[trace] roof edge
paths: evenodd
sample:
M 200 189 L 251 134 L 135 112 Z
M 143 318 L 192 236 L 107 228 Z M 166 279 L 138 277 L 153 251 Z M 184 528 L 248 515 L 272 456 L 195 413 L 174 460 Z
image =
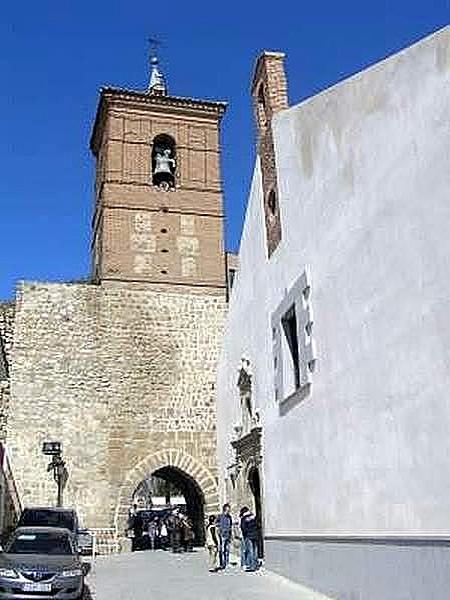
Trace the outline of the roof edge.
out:
M 159 106 L 177 106 L 181 108 L 196 110 L 204 109 L 211 114 L 215 114 L 220 121 L 227 108 L 228 103 L 224 101 L 201 100 L 193 98 L 168 95 L 153 95 L 146 92 L 111 86 L 102 86 L 100 89 L 100 94 L 89 146 L 95 156 L 98 151 L 98 131 L 101 122 L 104 118 L 105 108 L 105 104 L 109 99 L 120 98 L 127 100 L 134 100 L 148 105 Z

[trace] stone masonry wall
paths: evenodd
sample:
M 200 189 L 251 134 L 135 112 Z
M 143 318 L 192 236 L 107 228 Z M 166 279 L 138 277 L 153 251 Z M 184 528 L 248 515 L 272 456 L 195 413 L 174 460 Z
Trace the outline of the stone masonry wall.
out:
M 6 435 L 6 427 L 10 395 L 10 383 L 8 374 L 11 356 L 13 337 L 15 310 L 15 302 L 0 303 L 0 441 L 5 441 Z
M 15 309 L 15 302 L 0 302 L 0 336 L 2 340 L 6 356 L 7 363 L 10 363 L 11 352 L 12 348 L 14 327 Z
M 133 284 L 111 283 L 99 286 L 79 284 L 23 284 L 19 292 L 11 376 L 11 399 L 8 426 L 8 441 L 19 492 L 25 505 L 53 503 L 56 494 L 55 485 L 46 472 L 47 461 L 40 453 L 42 440 L 55 438 L 62 441 L 70 475 L 65 495 L 65 504 L 76 506 L 86 526 L 111 526 L 120 488 L 136 465 L 154 453 L 166 449 L 177 449 L 193 457 L 216 479 L 215 370 L 226 302 L 218 296 L 174 294 L 133 287 Z

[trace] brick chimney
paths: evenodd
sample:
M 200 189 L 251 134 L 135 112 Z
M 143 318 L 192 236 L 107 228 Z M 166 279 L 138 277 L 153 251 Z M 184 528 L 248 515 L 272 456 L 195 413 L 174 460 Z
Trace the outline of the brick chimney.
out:
M 287 82 L 284 67 L 285 53 L 264 51 L 257 60 L 252 83 L 252 95 L 254 104 L 255 116 L 258 133 L 258 152 L 261 164 L 262 186 L 264 197 L 264 206 L 267 248 L 269 259 L 281 240 L 282 232 L 278 190 L 276 161 L 272 127 L 272 117 L 281 110 L 288 108 Z

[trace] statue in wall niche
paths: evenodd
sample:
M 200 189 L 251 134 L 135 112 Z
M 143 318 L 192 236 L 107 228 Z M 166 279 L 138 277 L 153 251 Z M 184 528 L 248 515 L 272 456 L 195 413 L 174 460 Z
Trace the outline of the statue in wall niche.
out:
M 241 412 L 242 422 L 244 433 L 248 433 L 251 429 L 253 425 L 253 413 L 252 408 L 251 393 L 246 393 L 241 396 Z
M 250 361 L 245 358 L 241 358 L 241 366 L 239 373 L 237 385 L 239 390 L 241 420 L 243 432 L 245 434 L 250 431 L 253 425 L 253 421 L 252 390 L 252 376 L 250 368 Z
M 176 166 L 176 160 L 171 157 L 171 152 L 170 148 L 164 148 L 166 149 L 156 151 L 154 162 L 153 183 L 157 186 L 164 190 L 167 190 L 174 187 L 175 181 L 174 175 Z

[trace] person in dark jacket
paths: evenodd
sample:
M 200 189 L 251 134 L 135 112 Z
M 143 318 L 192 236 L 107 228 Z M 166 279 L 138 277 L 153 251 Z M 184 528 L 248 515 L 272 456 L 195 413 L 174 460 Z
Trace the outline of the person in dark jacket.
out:
M 194 533 L 192 523 L 189 518 L 184 516 L 181 520 L 181 524 L 183 533 L 183 544 L 185 552 L 192 552 L 194 543 Z
M 249 509 L 248 507 L 243 507 L 240 511 L 239 515 L 240 517 L 240 525 L 244 542 L 245 554 L 245 570 L 249 572 L 257 570 L 258 566 L 258 527 L 256 517 Z
M 181 552 L 182 535 L 181 522 L 178 509 L 174 509 L 167 519 L 167 527 L 169 531 L 170 542 L 171 548 L 173 553 L 177 553 Z
M 132 529 L 133 529 L 132 552 L 140 548 L 142 544 L 142 537 L 144 525 L 144 522 L 141 514 L 137 511 L 133 518 Z
M 227 503 L 223 505 L 223 510 L 217 519 L 217 529 L 219 536 L 219 549 L 220 569 L 225 569 L 229 562 L 230 547 L 232 536 L 232 518 L 230 512 L 230 505 Z

